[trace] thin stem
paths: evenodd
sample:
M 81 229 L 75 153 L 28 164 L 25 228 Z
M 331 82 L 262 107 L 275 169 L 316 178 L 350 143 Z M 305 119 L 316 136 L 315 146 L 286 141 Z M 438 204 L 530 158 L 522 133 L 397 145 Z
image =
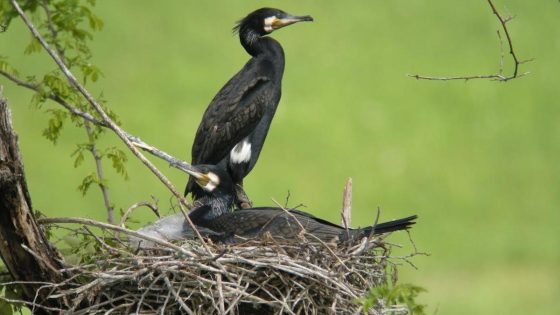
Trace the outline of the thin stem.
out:
M 96 167 L 97 175 L 99 180 L 98 185 L 102 193 L 104 204 L 107 211 L 107 222 L 114 225 L 114 210 L 110 200 L 108 187 L 105 184 L 105 178 L 103 173 L 102 162 L 102 158 L 98 152 L 95 143 L 95 139 L 93 134 L 93 130 L 90 121 L 84 120 L 84 125 L 89 141 L 89 149 L 94 159 Z

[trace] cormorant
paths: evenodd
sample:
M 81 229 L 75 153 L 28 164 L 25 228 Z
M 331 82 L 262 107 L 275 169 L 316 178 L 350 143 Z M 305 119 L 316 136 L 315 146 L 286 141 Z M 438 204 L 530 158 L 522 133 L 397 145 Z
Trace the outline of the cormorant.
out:
M 258 158 L 281 96 L 281 82 L 284 70 L 284 53 L 280 44 L 275 40 L 265 36 L 276 30 L 288 25 L 303 21 L 314 21 L 311 16 L 294 16 L 280 10 L 271 8 L 261 8 L 251 13 L 237 23 L 233 30 L 239 34 L 242 46 L 252 57 L 238 73 L 231 78 L 212 100 L 205 112 L 196 134 L 192 148 L 192 165 L 209 164 L 213 165 L 220 164 L 228 169 L 235 185 L 236 195 L 236 202 L 239 207 L 250 207 L 250 202 L 242 188 L 242 180 L 253 168 Z M 192 193 L 193 201 L 202 197 L 202 192 L 191 175 L 186 187 L 185 195 Z
M 268 232 L 272 237 L 294 240 L 301 234 L 303 228 L 308 233 L 325 242 L 341 242 L 351 239 L 359 238 L 372 234 L 381 234 L 410 228 L 417 216 L 412 216 L 359 229 L 346 229 L 340 226 L 301 211 L 293 209 L 285 209 L 274 207 L 262 207 L 237 210 L 233 212 L 229 211 L 233 204 L 234 185 L 230 176 L 221 166 L 206 165 L 199 167 L 204 173 L 196 174 L 195 181 L 202 189 L 204 195 L 200 200 L 202 204 L 188 215 L 195 225 L 222 234 L 218 237 L 211 235 L 211 237 L 220 241 L 235 241 L 241 239 L 258 237 Z M 185 229 L 191 229 L 186 224 Z

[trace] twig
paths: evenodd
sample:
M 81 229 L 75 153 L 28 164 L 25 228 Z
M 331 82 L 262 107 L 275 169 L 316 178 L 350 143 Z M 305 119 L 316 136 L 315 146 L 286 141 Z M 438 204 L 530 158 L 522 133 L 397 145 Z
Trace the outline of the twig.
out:
M 99 180 L 98 185 L 101 191 L 105 207 L 107 211 L 107 222 L 113 225 L 114 221 L 113 214 L 114 210 L 110 200 L 108 188 L 105 183 L 105 178 L 103 172 L 101 157 L 98 153 L 90 122 L 84 119 L 84 127 L 86 131 L 88 137 L 89 143 L 89 150 L 93 157 L 96 165 L 97 176 Z
M 124 227 L 125 227 L 125 223 L 128 218 L 132 213 L 136 209 L 144 206 L 149 208 L 150 209 L 155 213 L 158 218 L 161 218 L 161 215 L 158 210 L 157 205 L 151 204 L 150 202 L 144 201 L 143 202 L 139 202 L 132 205 L 127 209 L 121 218 L 119 226 Z
M 190 315 L 194 315 L 194 313 L 185 303 L 176 291 L 170 282 L 170 280 L 166 277 L 165 276 L 164 280 L 169 289 L 174 296 L 176 300 L 186 312 Z
M 64 63 L 55 51 L 50 48 L 48 44 L 18 4 L 16 0 L 9 0 L 33 35 L 40 43 L 56 63 L 67 78 L 71 85 L 78 90 L 93 107 L 110 129 L 113 130 L 133 153 L 178 199 L 180 203 L 184 205 L 188 208 L 191 206 L 165 175 L 158 170 L 136 147 L 134 143 L 129 139 L 127 135 L 107 114 L 102 107 L 89 92 L 83 87 Z M 181 206 L 180 208 L 186 220 L 204 246 L 208 249 L 205 241 L 189 217 L 185 209 Z
M 532 61 L 533 59 L 524 60 L 520 61 L 515 52 L 509 31 L 507 27 L 507 23 L 514 19 L 514 16 L 509 16 L 505 18 L 498 12 L 492 0 L 487 0 L 488 3 L 493 13 L 497 18 L 501 26 L 504 33 L 505 33 L 509 48 L 509 53 L 511 56 L 514 64 L 514 68 L 512 74 L 508 76 L 503 75 L 503 46 L 499 30 L 497 31 L 500 44 L 501 57 L 500 60 L 498 73 L 492 74 L 465 76 L 429 76 L 414 74 L 407 74 L 407 76 L 417 79 L 441 81 L 462 80 L 467 81 L 477 79 L 489 79 L 503 82 L 522 77 L 530 73 L 531 72 L 526 72 L 519 74 L 519 65 Z
M 188 254 L 184 249 L 180 247 L 169 242 L 163 240 L 159 238 L 145 235 L 136 231 L 131 230 L 110 224 L 96 221 L 94 220 L 82 218 L 64 217 L 66 218 L 58 218 L 41 218 L 36 221 L 40 224 L 67 223 L 71 223 L 78 224 L 94 226 L 105 229 L 108 229 L 121 232 L 139 238 L 150 241 L 175 250 L 184 254 Z
M 346 229 L 348 235 L 348 229 L 350 228 L 351 222 L 352 195 L 352 178 L 348 178 L 348 179 L 345 185 L 343 195 L 343 203 L 341 213 L 341 219 L 343 227 Z
M 137 147 L 169 163 L 171 166 L 184 172 L 195 170 L 193 166 L 186 162 L 176 158 L 169 154 L 153 146 L 146 143 L 136 136 L 130 134 L 123 130 L 123 132 L 130 141 Z M 107 123 L 97 119 L 90 114 L 81 110 L 67 102 L 57 95 L 51 94 L 44 96 L 52 100 L 66 109 L 72 114 L 80 117 L 98 126 L 111 129 Z M 0 69 L 0 75 L 2 75 L 11 81 L 18 85 L 39 93 L 40 89 L 38 85 L 26 82 L 15 76 Z

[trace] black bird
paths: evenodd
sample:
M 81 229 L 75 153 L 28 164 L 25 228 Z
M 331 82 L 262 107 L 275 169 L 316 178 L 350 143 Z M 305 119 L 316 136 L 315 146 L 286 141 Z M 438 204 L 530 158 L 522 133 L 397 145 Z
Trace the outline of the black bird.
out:
M 314 21 L 311 16 L 294 16 L 280 10 L 271 8 L 263 8 L 255 11 L 239 21 L 233 30 L 239 34 L 242 46 L 252 57 L 239 72 L 231 78 L 212 100 L 204 114 L 196 134 L 192 148 L 192 165 L 209 164 L 213 165 L 220 164 L 227 168 L 234 182 L 236 191 L 236 203 L 241 207 L 250 207 L 250 202 L 242 188 L 242 180 L 254 167 L 260 153 L 281 96 L 281 83 L 284 70 L 284 53 L 280 44 L 275 40 L 265 36 L 276 30 L 288 25 L 303 21 Z M 197 200 L 202 196 L 202 192 L 191 175 L 186 187 L 185 195 L 192 193 L 193 199 Z
M 296 240 L 303 229 L 310 234 L 325 242 L 341 242 L 351 239 L 359 238 L 373 234 L 381 234 L 410 228 L 417 216 L 412 216 L 359 229 L 346 229 L 340 226 L 301 211 L 293 209 L 287 210 L 275 207 L 262 207 L 238 210 L 233 212 L 229 211 L 233 204 L 234 185 L 228 172 L 219 166 L 206 165 L 197 167 L 203 171 L 199 174 L 193 174 L 196 183 L 202 188 L 203 194 L 200 200 L 202 205 L 191 212 L 189 216 L 195 225 L 219 233 L 220 237 L 215 234 L 211 237 L 221 241 L 236 241 L 240 239 L 253 238 L 268 233 L 273 237 L 291 240 Z M 186 224 L 184 229 L 191 229 Z

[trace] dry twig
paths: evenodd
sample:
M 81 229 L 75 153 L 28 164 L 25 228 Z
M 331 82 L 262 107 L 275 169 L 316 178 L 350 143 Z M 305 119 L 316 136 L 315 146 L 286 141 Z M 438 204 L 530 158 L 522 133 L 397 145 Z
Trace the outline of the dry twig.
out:
M 504 59 L 503 46 L 501 35 L 499 30 L 497 30 L 497 34 L 500 45 L 500 56 L 499 69 L 498 73 L 493 74 L 489 74 L 466 76 L 428 76 L 416 74 L 407 74 L 407 76 L 417 79 L 441 81 L 460 80 L 467 81 L 477 79 L 487 79 L 504 82 L 514 79 L 522 77 L 530 73 L 531 72 L 526 72 L 519 74 L 519 65 L 532 61 L 534 59 L 520 60 L 518 57 L 514 49 L 513 44 L 507 25 L 507 23 L 514 19 L 514 16 L 503 17 L 496 8 L 492 0 L 487 0 L 488 3 L 493 13 L 497 18 L 506 37 L 509 49 L 509 53 L 511 56 L 514 64 L 514 68 L 512 74 L 508 76 L 504 75 L 503 72 Z

